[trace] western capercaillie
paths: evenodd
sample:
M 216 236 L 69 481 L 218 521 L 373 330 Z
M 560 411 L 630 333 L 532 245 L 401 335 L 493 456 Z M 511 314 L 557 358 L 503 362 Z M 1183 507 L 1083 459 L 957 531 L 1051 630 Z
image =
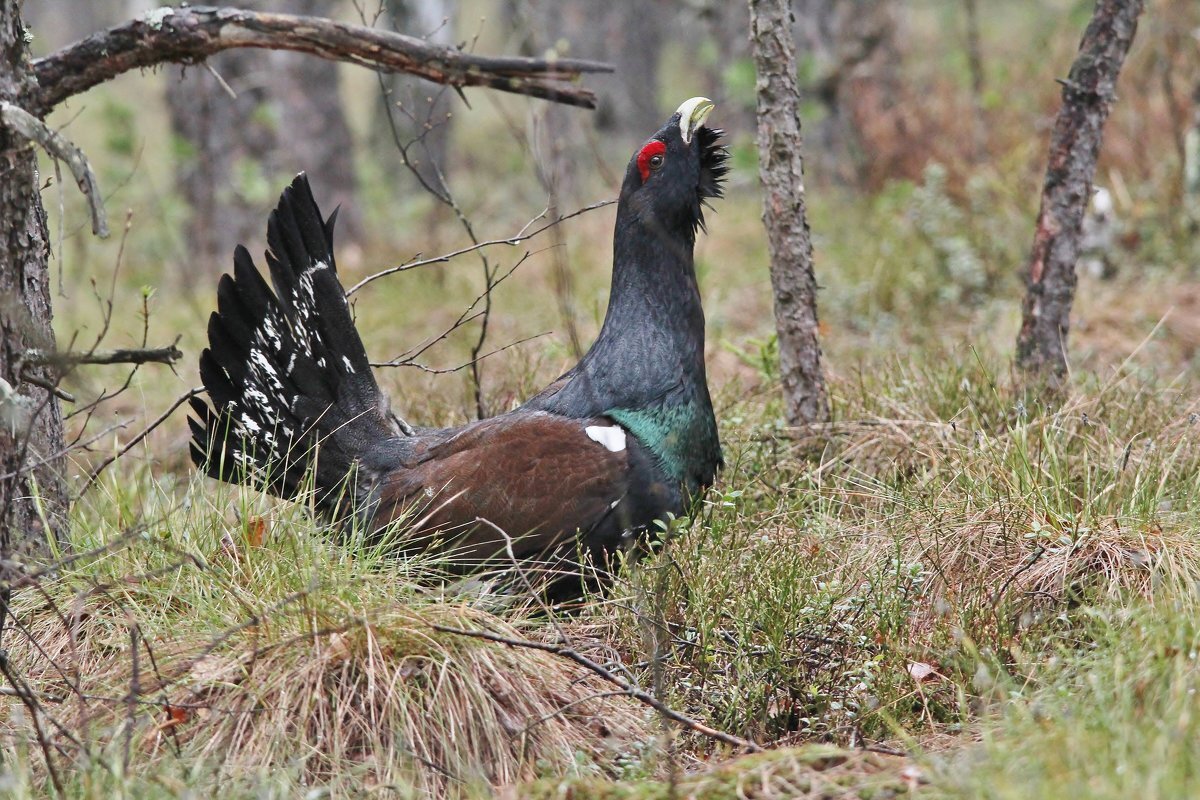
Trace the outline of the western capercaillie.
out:
M 254 485 L 282 498 L 293 498 L 310 487 L 317 507 L 334 519 L 378 532 L 395 523 L 402 532 L 389 538 L 400 552 L 437 547 L 454 564 L 469 570 L 508 554 L 558 569 L 578 567 L 582 558 L 604 566 L 615 549 L 662 518 L 687 513 L 723 463 L 705 372 L 703 312 L 692 259 L 696 233 L 704 227 L 704 201 L 720 196 L 727 155 L 719 140 L 721 132 L 702 125 L 713 103 L 692 97 L 636 152 L 627 167 L 617 207 L 611 295 L 599 338 L 577 365 L 515 411 L 455 428 L 414 429 L 396 419 L 376 382 L 336 273 L 333 255 L 333 217 L 323 220 L 303 174 L 284 192 L 268 223 L 270 288 L 243 247 L 236 248 L 233 275 L 222 276 L 199 369 L 212 406 L 195 398 L 191 453 L 195 462 L 211 477 Z

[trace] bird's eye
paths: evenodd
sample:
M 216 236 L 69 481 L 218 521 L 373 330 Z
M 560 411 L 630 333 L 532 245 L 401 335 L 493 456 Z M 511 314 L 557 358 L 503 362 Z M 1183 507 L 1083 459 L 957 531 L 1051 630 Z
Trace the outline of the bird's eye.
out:
M 647 180 L 651 172 L 659 170 L 665 162 L 666 145 L 660 140 L 652 140 L 641 149 L 636 158 L 637 167 L 643 182 Z

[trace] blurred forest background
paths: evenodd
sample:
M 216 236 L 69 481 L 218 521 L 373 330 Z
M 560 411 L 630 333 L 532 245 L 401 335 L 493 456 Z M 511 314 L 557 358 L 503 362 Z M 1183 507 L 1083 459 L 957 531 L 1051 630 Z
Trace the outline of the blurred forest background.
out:
M 455 207 L 483 238 L 509 237 L 545 208 L 563 214 L 614 195 L 628 155 L 683 97 L 711 95 L 735 157 L 731 192 L 698 252 L 718 376 L 744 371 L 746 347 L 771 336 L 764 238 L 760 232 L 753 135 L 754 74 L 748 51 L 746 9 L 739 3 L 427 0 L 387 4 L 273 0 L 250 7 L 364 21 L 484 52 L 565 55 L 611 61 L 618 71 L 591 80 L 602 98 L 596 113 L 477 92 L 468 107 L 449 89 L 288 53 L 245 50 L 220 54 L 204 65 L 126 76 L 70 103 L 52 118 L 91 155 L 116 218 L 130 211 L 121 282 L 161 288 L 153 325 L 164 336 L 199 332 L 235 242 L 261 252 L 266 213 L 280 187 L 298 170 L 309 171 L 323 206 L 341 204 L 339 260 L 351 280 L 419 253 L 430 256 L 469 244 Z M 1083 0 L 978 3 L 973 0 L 798 0 L 795 5 L 809 197 L 830 370 L 851 370 L 862 352 L 919 343 L 985 340 L 1008 349 L 1059 87 L 1092 6 Z M 1170 304 L 1200 305 L 1189 289 L 1167 296 L 1152 287 L 1160 276 L 1191 274 L 1197 177 L 1187 177 L 1187 138 L 1197 129 L 1199 7 L 1186 0 L 1152 1 L 1122 78 L 1096 181 L 1111 201 L 1086 253 L 1079 311 L 1078 364 L 1099 350 L 1129 352 Z M 552 330 L 554 336 L 519 347 L 509 358 L 550 361 L 547 375 L 596 328 L 603 310 L 611 208 L 555 228 L 509 284 L 493 293 L 495 346 Z M 439 332 L 485 284 L 479 264 L 469 258 L 388 279 L 357 305 L 374 358 L 390 358 Z M 44 0 L 27 7 L 35 55 L 147 10 L 144 2 Z M 66 288 L 112 272 L 121 236 L 101 243 L 82 230 L 79 198 L 65 193 L 64 245 L 55 266 Z M 1185 312 L 1167 321 L 1173 363 L 1187 364 L 1200 338 Z M 71 303 L 58 302 L 61 336 L 89 322 L 87 293 L 75 291 Z M 526 390 L 497 373 L 495 408 Z M 452 340 L 439 350 L 438 368 L 460 363 L 465 350 Z M 1126 283 L 1146 299 L 1125 311 L 1106 301 L 1129 298 Z M 393 378 L 428 386 L 427 374 Z M 1098 284 L 1117 279 L 1119 292 Z
M 611 62 L 617 71 L 584 79 L 601 97 L 595 113 L 482 90 L 454 90 L 289 53 L 224 52 L 203 65 L 126 74 L 67 102 L 48 118 L 87 153 L 99 176 L 115 235 L 93 238 L 84 201 L 43 161 L 58 343 L 179 344 L 180 364 L 78 368 L 63 386 L 83 401 L 128 385 L 93 412 L 70 417 L 72 474 L 87 474 L 193 386 L 217 280 L 238 241 L 261 254 L 269 209 L 294 173 L 307 170 L 322 208 L 341 204 L 336 253 L 348 287 L 380 269 L 510 237 L 615 196 L 628 158 L 684 98 L 704 94 L 717 102 L 709 123 L 726 129 L 734 171 L 695 251 L 708 328 L 708 367 L 728 465 L 692 525 L 568 619 L 527 616 L 468 597 L 427 591 L 418 568 L 335 546 L 296 509 L 197 477 L 188 460 L 184 412 L 177 412 L 88 487 L 73 511 L 72 546 L 97 552 L 20 597 L 14 612 L 31 633 L 8 646 L 32 685 L 59 693 L 68 671 L 96 700 L 53 741 L 74 771 L 69 796 L 177 796 L 186 788 L 249 796 L 362 795 L 490 797 L 503 784 L 517 797 L 561 797 L 565 776 L 600 782 L 570 797 L 669 797 L 682 773 L 696 797 L 1196 797 L 1200 675 L 1200 537 L 1200 2 L 1148 0 L 1104 135 L 1071 326 L 1069 387 L 1055 404 L 1026 393 L 1010 371 L 1049 140 L 1065 77 L 1096 3 L 1082 0 L 794 0 L 808 200 L 833 420 L 815 457 L 790 447 L 808 434 L 784 426 L 755 141 L 755 83 L 745 3 L 716 0 L 308 0 L 256 0 L 245 5 L 391 28 L 487 54 L 559 54 Z M 370 357 L 404 366 L 378 371 L 395 410 L 413 422 L 440 426 L 506 410 L 566 369 L 597 332 L 607 300 L 614 206 L 576 215 L 516 246 L 500 244 L 376 280 L 352 295 Z M 551 654 L 430 633 L 431 620 L 547 641 L 567 640 L 697 720 L 780 749 L 706 772 L 727 753 L 693 730 L 668 735 L 653 715 Z M 23 5 L 35 56 L 151 9 L 143 0 L 34 0 Z M 16 702 L 3 707 L 1 792 L 34 797 L 47 783 Z M 171 678 L 150 682 L 138 643 L 157 647 Z M 68 625 L 45 609 L 74 609 Z
M 143 283 L 171 289 L 169 307 L 191 306 L 194 320 L 158 319 L 173 332 L 200 330 L 218 273 L 227 269 L 234 242 L 262 250 L 265 213 L 288 176 L 306 169 L 324 206 L 340 205 L 341 268 L 353 277 L 413 256 L 451 251 L 467 242 L 454 207 L 485 237 L 507 237 L 547 206 L 564 213 L 614 194 L 630 152 L 684 96 L 713 96 L 736 161 L 732 191 L 700 252 L 711 335 L 731 370 L 746 342 L 770 337 L 766 258 L 758 226 L 754 137 L 754 69 L 749 58 L 748 13 L 742 4 L 714 1 L 407 0 L 388 3 L 269 0 L 249 7 L 326 16 L 379 25 L 488 53 L 559 54 L 611 61 L 617 73 L 590 79 L 602 98 L 596 113 L 477 92 L 466 105 L 452 91 L 406 77 L 388 77 L 300 55 L 243 50 L 218 55 L 205 66 L 168 68 L 150 76 L 125 76 L 58 111 L 52 119 L 91 154 L 114 212 L 131 212 L 123 270 Z M 1007 349 L 1060 85 L 1093 4 L 1084 0 L 913 0 L 799 0 L 794 4 L 810 204 L 826 342 L 833 355 L 868 345 L 979 335 Z M 1148 287 L 1160 273 L 1185 274 L 1195 267 L 1196 154 L 1188 177 L 1188 136 L 1195 137 L 1200 94 L 1199 7 L 1186 0 L 1152 0 L 1121 80 L 1120 97 L 1109 124 L 1097 180 L 1110 201 L 1092 226 L 1084 273 Z M 545 285 L 545 303 L 514 287 L 496 291 L 496 344 L 554 330 L 570 350 L 598 323 L 606 281 L 609 208 L 562 226 L 521 269 L 523 285 Z M 426 302 L 359 303 L 359 313 L 399 334 L 395 348 L 413 348 L 482 287 L 479 265 L 464 262 L 389 279 L 398 298 L 428 293 Z M 36 55 L 145 11 L 141 0 L 43 0 L 27 7 Z M 64 229 L 69 236 L 57 260 L 65 285 L 77 285 L 114 266 L 119 242 L 99 242 L 79 229 L 78 199 L 67 192 Z M 1145 318 L 1091 303 L 1081 290 L 1079 352 L 1085 361 L 1095 348 L 1131 349 L 1146 331 Z M 1189 357 L 1200 339 L 1185 313 L 1167 323 L 1181 340 L 1171 355 Z M 1165 314 L 1164 295 L 1150 290 L 1147 317 Z M 80 302 L 59 303 L 62 336 Z M 366 332 L 374 348 L 393 344 L 387 333 Z M 1189 291 L 1170 300 L 1187 308 L 1200 305 Z M 833 356 L 828 365 L 837 373 L 853 363 Z

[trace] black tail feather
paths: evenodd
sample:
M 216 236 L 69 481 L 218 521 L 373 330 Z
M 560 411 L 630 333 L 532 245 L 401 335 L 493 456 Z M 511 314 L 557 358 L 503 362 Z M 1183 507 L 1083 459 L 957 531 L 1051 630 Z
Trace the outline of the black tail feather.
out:
M 213 406 L 193 398 L 191 455 L 196 464 L 212 477 L 233 482 L 246 482 L 288 499 L 303 490 L 306 475 L 313 474 L 318 504 L 333 512 L 350 476 L 364 477 L 358 468 L 379 446 L 401 434 L 388 413 L 386 399 L 377 385 L 336 272 L 332 249 L 335 212 L 324 221 L 303 173 L 284 192 L 269 219 L 267 260 L 273 291 L 254 264 L 248 251 L 239 245 L 234 254 L 234 275 L 223 275 L 218 286 L 218 308 L 208 320 L 209 347 L 200 354 L 200 374 Z

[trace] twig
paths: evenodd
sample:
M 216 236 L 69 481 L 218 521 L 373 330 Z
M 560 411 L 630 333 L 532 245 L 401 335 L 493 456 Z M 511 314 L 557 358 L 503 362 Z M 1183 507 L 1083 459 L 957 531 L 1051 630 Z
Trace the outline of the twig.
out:
M 0 480 L 7 480 L 24 473 L 41 467 L 53 462 L 78 448 L 85 448 L 112 432 L 124 428 L 133 421 L 131 417 L 111 424 L 82 442 L 78 438 L 73 442 L 46 456 L 42 457 L 35 461 L 30 461 L 24 456 L 28 455 L 23 453 L 17 468 L 0 475 Z
M 1040 544 L 1023 565 L 1011 573 L 999 589 L 994 595 L 991 602 L 993 606 L 997 606 L 1005 593 L 1015 580 L 1021 575 L 1030 569 L 1045 555 L 1047 549 Z
M 51 753 L 51 747 L 40 720 L 43 710 L 33 692 L 12 670 L 6 653 L 0 650 L 0 671 L 13 687 L 15 693 L 27 710 L 50 777 L 58 797 L 66 797 L 64 787 Z
M 430 374 L 448 374 L 460 371 L 476 362 L 541 337 L 547 336 L 551 332 L 542 332 L 514 341 L 483 354 L 472 360 L 450 368 L 436 368 L 421 364 L 409 359 L 396 359 L 386 362 L 371 362 L 371 366 L 376 368 L 409 366 Z
M 27 364 L 37 366 L 71 367 L 82 364 L 100 365 L 162 363 L 170 365 L 182 358 L 183 352 L 174 344 L 158 348 L 117 349 L 106 351 L 82 352 L 47 352 L 39 350 L 29 350 L 24 353 L 22 361 Z
M 612 204 L 617 201 L 611 199 L 593 203 L 566 215 L 559 217 L 532 231 L 528 231 L 533 223 L 545 217 L 549 209 L 544 210 L 537 216 L 532 219 L 515 234 L 509 238 L 485 240 L 439 256 L 411 261 L 370 275 L 360 281 L 347 290 L 347 296 L 352 295 L 360 289 L 373 282 L 389 275 L 434 264 L 448 262 L 454 258 L 489 247 L 499 245 L 515 246 L 544 232 L 563 222 L 586 213 Z
M 0 100 L 0 119 L 4 124 L 29 140 L 41 145 L 52 158 L 66 162 L 88 203 L 91 214 L 93 233 L 101 238 L 108 238 L 109 231 L 101 194 L 96 177 L 84 153 L 60 133 L 50 128 L 38 118 L 19 106 Z
M 118 451 L 101 462 L 90 472 L 86 481 L 79 493 L 80 497 L 94 484 L 102 471 L 137 445 L 174 413 L 183 404 L 204 391 L 204 387 L 194 387 L 179 397 L 157 418 L 131 439 Z
M 569 647 L 570 639 L 553 615 L 552 611 L 543 598 L 536 590 L 533 583 L 525 571 L 525 566 L 515 553 L 512 537 L 500 526 L 488 519 L 476 516 L 475 522 L 489 527 L 504 539 L 506 553 L 512 567 L 524 585 L 526 591 L 531 602 L 537 603 L 553 627 L 561 642 Z
M 656 698 L 619 677 L 610 670 L 569 647 L 532 641 L 516 639 L 485 631 L 459 629 L 433 623 L 432 628 L 439 632 L 481 639 L 513 647 L 537 650 L 566 658 L 621 689 L 624 694 L 657 711 L 664 717 L 690 730 L 712 739 L 753 753 L 762 752 L 763 748 L 752 741 L 708 726 L 671 708 Z
M 160 8 L 62 49 L 32 63 L 35 78 L 22 96 L 22 105 L 33 113 L 43 115 L 65 100 L 123 73 L 169 62 L 197 64 L 217 52 L 240 47 L 291 50 L 391 72 L 404 72 L 458 88 L 474 85 L 589 108 L 596 106 L 593 91 L 572 83 L 587 73 L 612 72 L 611 65 L 584 60 L 478 56 L 402 34 L 315 17 L 208 7 Z
M 484 300 L 488 293 L 510 276 L 528 259 L 531 253 L 527 252 L 503 275 L 498 278 L 493 278 L 491 285 L 475 298 L 452 324 L 438 335 L 415 348 L 393 359 L 388 366 L 398 366 L 415 364 L 415 360 L 439 342 L 444 340 L 451 334 L 467 324 L 483 316 L 483 311 L 472 313 L 479 303 Z M 465 365 L 470 367 L 479 360 L 477 358 L 470 362 Z
M 31 374 L 25 371 L 21 371 L 21 381 L 36 386 L 45 390 L 61 400 L 72 403 L 76 402 L 76 398 L 72 395 L 50 381 Z

